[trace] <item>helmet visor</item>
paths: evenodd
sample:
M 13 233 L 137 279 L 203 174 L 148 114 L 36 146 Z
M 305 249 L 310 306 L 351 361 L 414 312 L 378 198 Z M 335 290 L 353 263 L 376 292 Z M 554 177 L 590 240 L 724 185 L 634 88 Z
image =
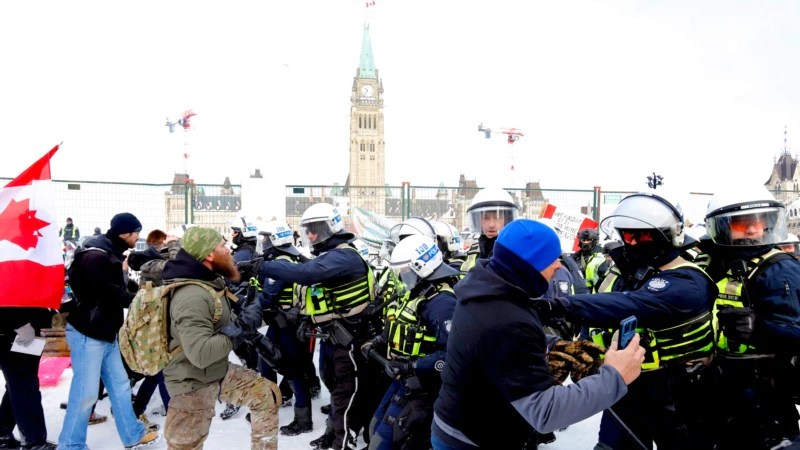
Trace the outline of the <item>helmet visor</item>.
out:
M 470 231 L 484 235 L 490 238 L 496 237 L 505 225 L 518 218 L 518 210 L 516 207 L 504 206 L 488 206 L 473 209 L 468 212 L 468 224 Z
M 393 266 L 392 269 L 397 278 L 405 287 L 405 291 L 410 291 L 419 283 L 420 277 L 407 265 L 405 266 Z
M 726 246 L 753 246 L 774 245 L 786 241 L 788 234 L 785 221 L 784 210 L 781 206 L 734 211 L 715 215 L 706 219 L 706 231 L 715 244 Z
M 310 248 L 316 245 L 322 243 L 328 240 L 333 234 L 327 222 L 323 220 L 321 221 L 308 222 L 301 225 L 303 247 Z
M 637 243 L 652 242 L 672 243 L 672 232 L 671 228 L 660 228 L 655 225 L 634 217 L 624 216 L 611 216 L 603 220 L 600 226 L 602 232 L 609 236 L 619 236 L 624 243 L 630 245 L 636 245 Z

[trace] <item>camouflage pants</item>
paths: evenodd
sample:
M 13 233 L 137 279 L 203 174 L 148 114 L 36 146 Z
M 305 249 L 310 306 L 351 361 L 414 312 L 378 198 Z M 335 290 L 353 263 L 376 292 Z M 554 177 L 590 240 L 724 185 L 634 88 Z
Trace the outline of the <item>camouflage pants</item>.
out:
M 228 371 L 220 385 L 215 384 L 193 392 L 171 397 L 165 424 L 164 436 L 170 450 L 201 450 L 208 435 L 211 422 L 215 414 L 215 403 L 218 398 L 223 402 L 248 407 L 251 411 L 251 448 L 257 450 L 276 450 L 278 443 L 277 431 L 278 425 L 278 416 L 277 407 L 282 401 L 280 391 L 275 383 L 261 377 L 255 372 L 234 364 L 229 364 Z

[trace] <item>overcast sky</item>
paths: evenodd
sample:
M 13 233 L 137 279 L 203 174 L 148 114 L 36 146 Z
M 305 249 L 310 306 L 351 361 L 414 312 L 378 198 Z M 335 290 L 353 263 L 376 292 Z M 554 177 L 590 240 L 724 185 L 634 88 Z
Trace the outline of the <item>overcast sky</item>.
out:
M 484 185 L 501 181 L 508 185 L 508 147 L 500 136 L 485 140 L 476 125 L 522 128 L 526 136 L 514 146 L 518 181 L 540 180 L 544 188 L 603 189 L 639 189 L 653 170 L 688 190 L 711 192 L 720 180 L 764 184 L 788 126 L 790 144 L 800 149 L 799 3 L 795 1 L 560 1 L 378 0 L 369 11 L 375 60 L 385 87 L 386 181 L 394 185 L 406 180 L 418 185 L 456 184 L 460 172 Z M 241 181 L 257 166 L 276 184 L 343 184 L 348 173 L 349 93 L 358 63 L 365 12 L 364 1 L 334 0 L 212 2 L 206 1 L 73 2 L 8 0 L 0 2 L 0 176 L 13 176 L 60 141 L 65 143 L 53 163 L 54 178 L 165 183 L 182 168 L 183 130 L 170 134 L 163 122 L 192 107 L 197 112 L 189 138 L 190 170 L 197 182 Z

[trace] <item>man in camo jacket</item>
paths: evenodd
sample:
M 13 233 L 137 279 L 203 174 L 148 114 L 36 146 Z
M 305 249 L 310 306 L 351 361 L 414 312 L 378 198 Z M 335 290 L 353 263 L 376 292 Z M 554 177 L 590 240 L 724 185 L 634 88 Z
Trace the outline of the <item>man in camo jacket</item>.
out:
M 222 235 L 212 229 L 195 227 L 187 230 L 181 242 L 181 249 L 174 259 L 167 261 L 162 272 L 165 285 L 183 281 L 191 281 L 201 283 L 177 287 L 170 301 L 170 336 L 169 351 L 181 350 L 170 362 L 163 371 L 171 399 L 166 420 L 164 435 L 170 449 L 201 449 L 209 431 L 217 399 L 250 408 L 252 416 L 251 448 L 259 450 L 277 450 L 278 406 L 281 402 L 280 392 L 276 384 L 259 376 L 256 372 L 228 362 L 228 355 L 233 349 L 235 341 L 244 340 L 253 343 L 266 360 L 275 362 L 278 356 L 269 341 L 256 330 L 262 325 L 261 308 L 257 301 L 243 307 L 238 317 L 231 312 L 231 302 L 237 298 L 228 292 L 223 277 L 238 282 L 239 275 Z

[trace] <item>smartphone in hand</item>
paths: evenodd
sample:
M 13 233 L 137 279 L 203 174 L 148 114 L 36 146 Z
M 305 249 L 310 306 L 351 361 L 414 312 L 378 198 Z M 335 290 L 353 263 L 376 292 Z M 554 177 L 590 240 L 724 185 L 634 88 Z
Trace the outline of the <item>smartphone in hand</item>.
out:
M 620 328 L 618 334 L 618 349 L 620 350 L 625 349 L 630 342 L 636 334 L 637 322 L 636 316 L 631 316 L 620 321 Z

